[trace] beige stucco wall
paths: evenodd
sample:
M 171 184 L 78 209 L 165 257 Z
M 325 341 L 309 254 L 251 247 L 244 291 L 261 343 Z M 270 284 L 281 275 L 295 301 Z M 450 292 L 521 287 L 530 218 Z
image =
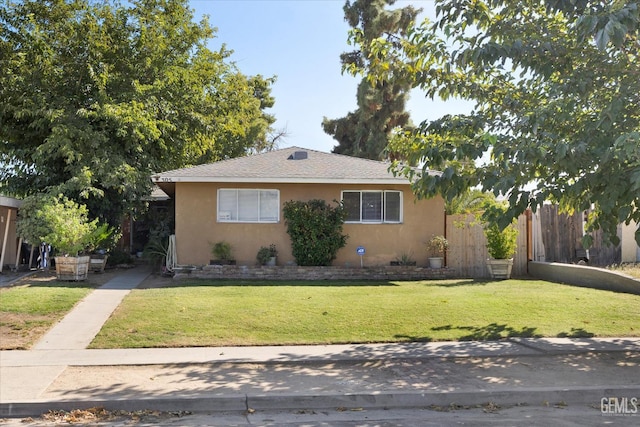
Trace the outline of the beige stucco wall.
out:
M 387 265 L 403 253 L 411 253 L 420 266 L 426 264 L 428 258 L 423 244 L 434 234 L 445 234 L 444 203 L 441 198 L 415 201 L 408 185 L 396 185 L 378 186 L 374 185 L 276 184 L 256 185 L 252 184 L 185 183 L 177 182 L 175 195 L 176 223 L 176 248 L 179 264 L 206 265 L 212 257 L 211 244 L 223 240 L 232 244 L 234 257 L 239 265 L 254 265 L 259 247 L 276 244 L 278 251 L 278 265 L 286 265 L 293 262 L 290 240 L 282 215 L 282 207 L 286 201 L 320 199 L 330 202 L 341 199 L 341 190 L 403 190 L 403 224 L 345 224 L 344 233 L 349 235 L 347 245 L 339 251 L 333 265 L 360 265 L 360 258 L 356 253 L 357 246 L 364 246 L 366 250 L 363 260 L 365 266 Z M 273 224 L 231 223 L 218 223 L 216 219 L 218 188 L 255 188 L 280 190 L 280 222 Z
M 636 262 L 640 260 L 640 249 L 637 244 L 635 240 L 635 233 L 638 228 L 638 224 L 632 221 L 629 225 L 622 223 L 621 252 L 621 262 Z
M 14 265 L 16 260 L 18 241 L 16 233 L 17 217 L 17 209 L 0 205 L 0 257 L 3 265 Z M 8 233 L 6 237 L 6 249 L 3 257 L 2 255 L 2 246 L 5 241 L 5 233 L 7 230 L 7 223 L 8 219 Z

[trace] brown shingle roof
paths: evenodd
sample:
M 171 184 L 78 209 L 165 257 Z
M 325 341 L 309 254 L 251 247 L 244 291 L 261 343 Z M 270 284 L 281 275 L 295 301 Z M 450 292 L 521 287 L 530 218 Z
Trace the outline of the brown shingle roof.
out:
M 409 184 L 406 178 L 399 176 L 395 178 L 389 170 L 389 163 L 323 152 L 296 147 L 292 147 L 245 157 L 229 159 L 209 164 L 163 172 L 152 176 L 152 180 L 157 183 L 184 182 L 216 182 L 313 183 L 396 184 Z M 297 160 L 293 158 L 300 152 L 306 153 L 306 158 Z

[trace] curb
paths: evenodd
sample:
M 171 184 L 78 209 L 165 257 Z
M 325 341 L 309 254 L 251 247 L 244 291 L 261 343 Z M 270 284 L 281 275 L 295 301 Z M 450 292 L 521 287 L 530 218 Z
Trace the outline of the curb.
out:
M 436 407 L 476 406 L 491 403 L 500 406 L 550 406 L 589 405 L 596 407 L 600 405 L 603 398 L 618 397 L 640 397 L 640 385 L 637 386 L 598 386 L 571 388 L 540 388 L 441 392 L 397 392 L 333 394 L 305 395 L 295 394 L 206 396 L 200 397 L 180 397 L 112 400 L 52 401 L 43 401 L 8 403 L 0 403 L 0 418 L 14 418 L 38 416 L 51 410 L 71 411 L 77 409 L 86 409 L 94 407 L 103 407 L 110 410 L 136 411 L 140 410 L 187 411 L 195 413 L 209 413 L 222 412 L 245 413 L 249 411 L 265 411 L 307 409 L 320 410 L 336 410 L 363 409 L 367 410 L 414 409 Z

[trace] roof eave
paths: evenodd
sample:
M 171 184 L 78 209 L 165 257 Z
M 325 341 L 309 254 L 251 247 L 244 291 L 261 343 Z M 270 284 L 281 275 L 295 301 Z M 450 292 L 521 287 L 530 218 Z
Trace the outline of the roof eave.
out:
M 17 199 L 12 197 L 4 196 L 0 196 L 0 206 L 1 206 L 18 209 L 20 208 L 22 204 L 22 200 Z
M 392 184 L 397 185 L 410 185 L 408 180 L 396 178 L 325 178 L 277 178 L 233 177 L 179 177 L 157 176 L 152 178 L 153 182 L 157 184 L 162 188 L 161 184 L 165 184 L 181 182 L 190 183 L 273 183 L 300 184 L 349 184 L 388 185 Z

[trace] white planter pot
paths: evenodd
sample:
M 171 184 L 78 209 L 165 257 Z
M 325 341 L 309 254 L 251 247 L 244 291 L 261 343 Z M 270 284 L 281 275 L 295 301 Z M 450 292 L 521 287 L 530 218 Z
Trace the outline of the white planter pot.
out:
M 276 257 L 270 257 L 268 261 L 267 261 L 265 265 L 268 266 L 276 266 Z
M 511 277 L 511 273 L 513 264 L 513 258 L 508 259 L 489 259 L 486 261 L 488 270 L 491 278 L 496 279 L 507 279 Z
M 429 260 L 429 267 L 435 269 L 439 269 L 443 267 L 444 258 L 442 257 L 431 257 L 427 260 Z

